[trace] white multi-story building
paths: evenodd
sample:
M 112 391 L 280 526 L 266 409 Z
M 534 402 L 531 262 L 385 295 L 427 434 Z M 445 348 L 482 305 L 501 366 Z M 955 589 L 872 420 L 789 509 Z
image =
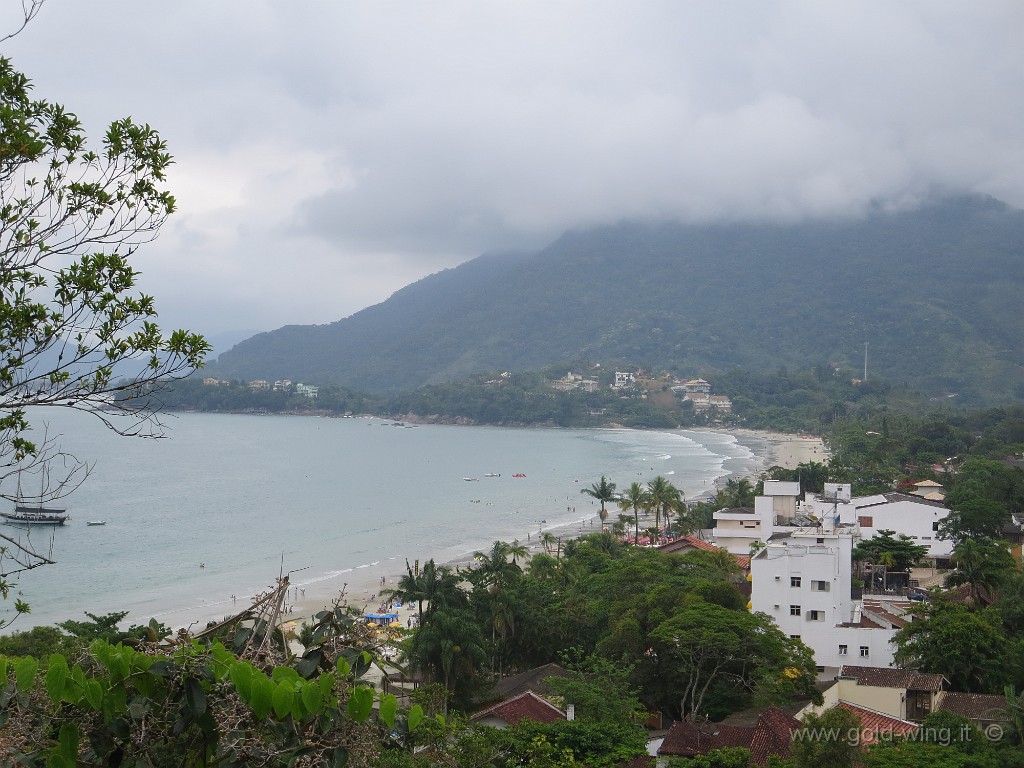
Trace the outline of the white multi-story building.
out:
M 915 495 L 895 492 L 862 497 L 852 497 L 850 484 L 826 483 L 822 494 L 810 495 L 803 502 L 799 501 L 800 487 L 798 482 L 765 481 L 763 495 L 756 498 L 754 508 L 724 509 L 714 513 L 715 526 L 713 534 L 717 545 L 735 554 L 747 554 L 754 542 L 765 543 L 774 535 L 803 527 L 858 526 L 861 538 L 870 539 L 883 529 L 909 536 L 915 543 L 928 547 L 927 557 L 940 563 L 948 560 L 952 554 L 953 542 L 938 538 L 939 523 L 949 514 L 949 510 L 940 502 Z
M 616 371 L 614 374 L 614 383 L 611 385 L 613 389 L 623 388 L 633 386 L 635 383 L 635 374 L 631 372 L 624 372 Z
M 810 528 L 794 528 L 771 535 L 764 548 L 751 558 L 751 609 L 771 616 L 784 633 L 799 639 L 814 651 L 816 664 L 823 679 L 833 677 L 843 664 L 854 663 L 866 666 L 887 667 L 892 665 L 894 649 L 891 642 L 897 630 L 907 622 L 903 615 L 910 602 L 900 598 L 874 598 L 864 601 L 852 599 L 851 551 L 859 538 L 858 526 L 835 526 L 824 520 L 823 525 Z
M 800 484 L 796 482 L 765 480 L 763 495 L 756 497 L 754 508 L 727 508 L 715 512 L 713 516 L 715 521 L 714 538 L 717 545 L 736 555 L 750 554 L 752 544 L 766 542 L 775 532 L 794 529 L 798 523 L 798 498 L 800 494 Z
M 950 513 L 941 501 L 924 498 L 917 495 L 894 492 L 862 497 L 851 497 L 849 484 L 825 484 L 823 494 L 812 496 L 805 500 L 802 510 L 806 515 L 821 520 L 838 517 L 839 524 L 851 525 L 857 524 L 864 539 L 872 538 L 880 530 L 891 530 L 909 536 L 915 543 L 928 547 L 927 557 L 940 562 L 950 559 L 954 542 L 938 538 L 939 523 Z

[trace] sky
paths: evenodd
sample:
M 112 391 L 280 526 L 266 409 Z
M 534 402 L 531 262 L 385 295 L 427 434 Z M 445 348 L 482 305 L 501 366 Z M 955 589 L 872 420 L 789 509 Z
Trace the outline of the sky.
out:
M 796 220 L 860 215 L 870 207 L 909 208 L 937 194 L 982 193 L 1024 209 L 1024 4 L 1016 0 L 806 0 L 514 0 L 371 0 L 215 0 L 47 0 L 37 18 L 0 48 L 34 83 L 36 96 L 62 104 L 81 118 L 95 147 L 109 122 L 127 116 L 158 128 L 175 159 L 167 183 L 179 206 L 157 239 L 136 254 L 142 290 L 155 296 L 162 326 L 213 334 L 333 322 L 381 301 L 404 285 L 492 250 L 539 249 L 567 230 L 631 219 L 669 218 L 685 221 Z M 0 30 L 14 31 L 17 0 L 2 0 Z

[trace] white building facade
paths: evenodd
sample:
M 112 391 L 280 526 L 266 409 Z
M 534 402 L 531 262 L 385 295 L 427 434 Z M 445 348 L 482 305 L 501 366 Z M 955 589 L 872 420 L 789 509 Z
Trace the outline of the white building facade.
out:
M 863 497 L 850 498 L 850 484 L 826 484 L 824 493 L 807 499 L 802 510 L 808 515 L 821 520 L 838 517 L 840 524 L 858 526 L 864 539 L 873 538 L 880 530 L 891 530 L 909 536 L 915 543 L 928 547 L 927 557 L 939 561 L 948 560 L 953 551 L 953 542 L 938 538 L 939 524 L 949 513 L 943 502 L 924 498 L 916 495 L 895 492 Z
M 814 651 L 815 662 L 823 679 L 834 676 L 843 664 L 883 667 L 892 666 L 894 649 L 891 642 L 896 630 L 906 622 L 902 619 L 903 607 L 897 599 L 891 605 L 867 607 L 852 597 L 851 552 L 860 536 L 855 525 L 832 528 L 800 528 L 783 533 L 776 533 L 751 560 L 751 609 L 771 616 L 783 633 L 800 640 Z
M 798 512 L 798 498 L 800 494 L 800 484 L 795 482 L 767 480 L 764 484 L 763 496 L 755 497 L 755 508 L 725 509 L 714 512 L 715 527 L 713 532 L 716 545 L 735 555 L 749 555 L 753 543 L 763 543 L 778 531 L 791 530 L 796 527 Z

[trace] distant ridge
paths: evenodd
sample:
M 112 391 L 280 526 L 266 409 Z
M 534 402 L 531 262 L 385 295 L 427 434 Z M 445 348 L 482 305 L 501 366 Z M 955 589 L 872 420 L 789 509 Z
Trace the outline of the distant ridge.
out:
M 774 224 L 694 225 L 628 222 L 567 233 L 538 253 L 491 253 L 408 285 L 383 302 L 330 325 L 286 327 L 248 339 L 222 355 L 211 369 L 218 375 L 239 378 L 288 378 L 325 384 L 334 382 L 367 391 L 394 392 L 492 370 L 527 370 L 578 358 L 688 372 L 743 368 L 762 370 L 840 362 L 859 370 L 865 342 L 869 343 L 869 372 L 936 394 L 955 394 L 962 403 L 1000 402 L 1024 396 L 1024 214 L 990 198 L 964 196 L 903 213 L 875 212 L 860 220 Z

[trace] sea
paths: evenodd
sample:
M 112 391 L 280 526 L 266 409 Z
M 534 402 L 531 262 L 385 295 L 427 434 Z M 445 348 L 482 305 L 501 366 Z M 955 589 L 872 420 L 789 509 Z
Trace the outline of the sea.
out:
M 129 611 L 125 623 L 145 624 L 153 617 L 175 629 L 236 613 L 285 573 L 305 603 L 329 604 L 341 592 L 365 591 L 404 572 L 406 561 L 456 562 L 498 540 L 533 540 L 543 531 L 592 531 L 598 503 L 581 492 L 604 475 L 621 489 L 663 474 L 692 499 L 709 495 L 728 475 L 750 476 L 760 470 L 767 447 L 763 438 L 714 431 L 532 428 L 407 424 L 384 419 L 190 413 L 165 414 L 166 437 L 157 440 L 118 436 L 90 415 L 68 410 L 31 414 L 36 431 L 58 436 L 62 449 L 92 464 L 88 478 L 65 500 L 71 519 L 64 527 L 30 530 L 5 524 L 0 532 L 28 543 L 57 562 L 10 577 L 11 595 L 0 603 L 0 621 L 14 620 L 14 599 L 28 601 L 32 610 L 0 630 L 0 634 L 118 611 Z M 15 493 L 11 478 L 2 492 Z

